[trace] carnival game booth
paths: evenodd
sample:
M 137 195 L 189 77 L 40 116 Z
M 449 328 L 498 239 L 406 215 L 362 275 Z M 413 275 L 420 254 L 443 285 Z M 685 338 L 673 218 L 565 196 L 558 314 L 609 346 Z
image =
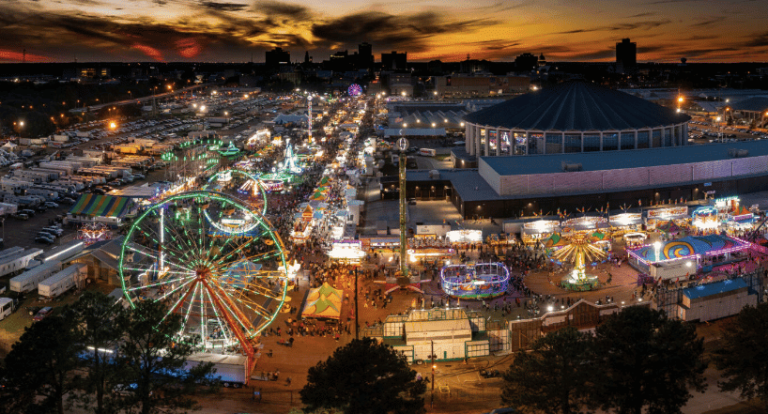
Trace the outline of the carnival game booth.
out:
M 646 211 L 646 217 L 645 222 L 647 230 L 656 230 L 660 225 L 671 222 L 670 221 L 679 227 L 687 226 L 687 221 L 689 217 L 689 210 L 687 206 L 674 206 L 676 207 L 671 207 L 651 209 Z
M 756 221 L 753 213 L 742 206 L 738 206 L 727 214 L 725 223 L 729 232 L 735 232 L 751 230 L 753 229 Z
M 630 265 L 641 272 L 649 275 L 657 280 L 665 280 L 688 277 L 695 274 L 700 270 L 706 272 L 711 271 L 713 267 L 747 259 L 751 243 L 736 238 L 714 234 L 705 236 L 689 236 L 679 239 L 646 245 L 636 250 L 628 250 Z
M 579 232 L 591 232 L 597 230 L 607 231 L 609 227 L 608 219 L 601 216 L 585 216 L 581 217 L 573 218 L 563 221 L 561 224 L 562 233 Z
M 527 245 L 536 245 L 541 241 L 560 231 L 560 222 L 557 220 L 547 220 L 539 219 L 541 220 L 529 221 L 524 223 L 520 233 L 522 242 Z
M 455 245 L 445 238 L 430 234 L 417 234 L 408 239 L 408 252 L 409 260 L 415 263 L 421 261 L 432 263 L 439 262 L 445 260 L 450 260 L 456 253 Z
M 302 311 L 302 318 L 331 319 L 336 320 L 340 319 L 343 296 L 343 291 L 333 288 L 326 282 L 321 286 L 310 290 L 308 294 L 304 308 Z
M 328 253 L 329 259 L 345 263 L 359 263 L 365 256 L 362 246 L 362 242 L 358 241 L 344 241 L 340 242 L 334 242 L 331 249 Z
M 464 230 L 454 230 L 446 232 L 445 239 L 449 244 L 457 248 L 463 248 L 465 249 L 473 245 L 479 245 L 483 243 L 482 230 L 462 229 Z
M 643 230 L 643 226 L 642 213 L 622 213 L 614 215 L 608 217 L 608 223 L 612 237 L 616 238 L 620 238 L 629 233 L 641 233 Z
M 313 210 L 308 204 L 302 211 L 294 216 L 294 221 L 293 228 L 290 235 L 291 240 L 295 243 L 301 244 L 308 241 L 314 226 L 313 217 Z
M 95 225 L 99 224 L 113 228 L 119 227 L 125 217 L 135 210 L 135 204 L 130 198 L 105 195 L 98 195 L 89 193 L 81 195 L 79 199 L 67 214 L 66 223 L 78 223 L 88 225 Z
M 505 293 L 508 288 L 510 276 L 508 268 L 502 263 L 479 263 L 475 264 L 447 265 L 441 269 L 441 282 L 443 291 L 449 296 L 464 299 L 480 299 L 497 297 Z

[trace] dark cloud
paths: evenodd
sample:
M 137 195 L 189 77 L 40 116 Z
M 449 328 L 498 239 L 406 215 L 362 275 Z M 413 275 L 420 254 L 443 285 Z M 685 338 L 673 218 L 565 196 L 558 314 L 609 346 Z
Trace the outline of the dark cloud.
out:
M 438 13 L 426 12 L 410 15 L 395 15 L 379 12 L 362 12 L 344 16 L 322 23 L 314 24 L 311 29 L 313 36 L 319 39 L 320 46 L 340 45 L 345 46 L 353 46 L 363 41 L 367 41 L 385 50 L 392 48 L 409 48 L 409 50 L 418 52 L 424 49 L 424 41 L 436 35 L 447 33 L 468 32 L 483 24 L 495 24 L 490 20 L 445 21 Z
M 666 19 L 662 20 L 655 20 L 634 22 L 617 24 L 618 25 L 612 25 L 583 29 L 578 29 L 554 33 L 557 34 L 572 34 L 603 31 L 619 31 L 642 30 L 650 30 L 654 28 L 669 24 L 672 20 Z
M 239 11 L 245 9 L 247 5 L 236 3 L 224 3 L 209 1 L 205 1 L 201 3 L 204 8 L 222 11 Z
M 674 52 L 674 55 L 681 57 L 697 57 L 711 55 L 717 55 L 722 52 L 734 52 L 739 50 L 738 48 L 730 47 L 722 47 L 724 48 L 702 49 L 695 49 L 683 50 Z
M 277 1 L 258 1 L 254 4 L 253 11 L 264 14 L 268 16 L 275 16 L 286 17 L 294 19 L 305 20 L 309 19 L 313 16 L 311 12 L 307 7 L 296 4 L 285 3 Z
M 744 42 L 742 46 L 749 47 L 756 47 L 756 48 L 768 46 L 768 32 L 762 32 L 764 33 L 753 35 L 752 38 L 745 42 Z
M 691 24 L 691 27 L 707 27 L 725 20 L 727 16 L 717 16 L 712 18 L 695 23 Z
M 656 0 L 654 1 L 648 2 L 647 4 L 655 5 L 662 4 L 677 3 L 692 2 L 703 1 L 701 0 Z
M 634 15 L 628 16 L 625 18 L 635 18 L 651 16 L 659 14 L 655 12 L 645 12 L 643 13 L 636 14 Z

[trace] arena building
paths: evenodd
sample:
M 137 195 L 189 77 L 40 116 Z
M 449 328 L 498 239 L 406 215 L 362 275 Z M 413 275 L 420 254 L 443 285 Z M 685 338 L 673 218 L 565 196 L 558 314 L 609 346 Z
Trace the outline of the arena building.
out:
M 573 210 L 577 208 L 606 206 L 608 202 L 614 209 L 624 204 L 635 207 L 663 203 L 685 202 L 704 198 L 737 195 L 768 189 L 768 140 L 655 148 L 633 151 L 538 155 L 532 156 L 480 157 L 478 169 L 423 170 L 407 172 L 407 197 L 419 200 L 449 199 L 464 217 L 511 217 L 553 213 L 560 209 Z M 382 180 L 382 198 L 396 191 L 396 180 Z
M 580 81 L 572 81 L 526 94 L 465 116 L 465 150 L 470 157 L 488 156 L 552 154 L 621 151 L 640 149 L 678 147 L 686 145 L 688 138 L 687 123 L 689 116 L 629 94 Z

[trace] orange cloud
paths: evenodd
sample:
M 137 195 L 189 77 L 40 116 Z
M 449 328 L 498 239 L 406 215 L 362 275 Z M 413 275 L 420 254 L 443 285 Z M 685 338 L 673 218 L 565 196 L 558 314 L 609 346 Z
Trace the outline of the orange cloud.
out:
M 195 39 L 191 38 L 182 39 L 175 42 L 178 52 L 182 57 L 187 58 L 192 58 L 198 55 L 201 51 L 201 47 Z
M 0 49 L 0 61 L 22 62 L 23 61 L 34 63 L 53 61 L 49 57 L 31 54 L 27 53 L 25 56 L 22 52 Z
M 164 60 L 161 52 L 158 50 L 149 46 L 144 45 L 136 43 L 131 46 L 132 48 L 137 49 L 143 53 L 147 56 L 157 61 L 162 61 Z

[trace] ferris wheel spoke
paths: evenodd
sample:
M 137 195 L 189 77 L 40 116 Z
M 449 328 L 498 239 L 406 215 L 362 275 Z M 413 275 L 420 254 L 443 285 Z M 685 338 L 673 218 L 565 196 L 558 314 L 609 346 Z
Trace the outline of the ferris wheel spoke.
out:
M 228 296 L 238 300 L 247 308 L 251 310 L 257 314 L 267 319 L 270 319 L 272 315 L 270 313 L 263 305 L 261 305 L 254 301 L 249 299 L 244 299 L 243 297 L 235 298 L 232 294 L 228 292 Z
M 222 268 L 228 268 L 237 263 L 242 262 L 242 263 L 249 262 L 256 263 L 270 258 L 277 253 L 274 251 L 266 251 L 268 252 L 259 253 L 249 256 L 241 257 L 237 257 L 227 261 L 232 255 L 229 255 L 222 259 L 224 262 L 218 262 Z
M 138 286 L 124 289 L 127 291 L 133 291 L 162 286 L 178 282 L 187 281 L 193 277 L 194 277 L 194 273 L 187 273 L 188 277 L 178 278 L 173 278 L 167 279 L 161 282 L 151 284 L 142 286 Z
M 175 248 L 173 243 L 166 242 L 162 243 L 156 241 L 162 239 L 153 228 L 149 227 L 148 230 L 154 234 L 154 237 L 148 234 L 144 228 L 141 230 L 143 233 L 157 242 L 159 246 L 162 246 L 163 251 L 177 257 L 181 262 L 189 262 L 191 259 L 187 257 L 181 257 L 186 255 L 186 253 L 182 252 Z M 163 255 L 164 262 L 169 262 L 167 255 Z M 177 255 L 176 252 L 182 253 L 182 256 Z M 159 261 L 159 257 L 155 257 L 155 260 Z M 172 228 L 172 226 L 166 226 L 166 228 Z M 171 235 L 172 239 L 175 241 L 176 239 Z
M 256 295 L 263 296 L 277 300 L 283 300 L 280 296 L 274 294 L 271 288 L 264 287 L 260 286 L 252 286 L 248 288 L 243 288 L 244 291 L 250 292 Z
M 127 248 L 135 252 L 147 257 L 151 258 L 156 262 L 160 261 L 159 260 L 158 256 L 154 254 L 156 252 L 152 251 L 150 252 L 143 250 L 141 250 L 137 248 L 130 245 L 126 245 L 126 249 Z M 179 265 L 181 264 L 176 264 L 177 267 L 183 269 L 193 272 L 193 270 L 192 269 L 185 266 Z M 140 246 L 143 247 L 145 246 Z
M 187 308 L 186 313 L 182 321 L 180 330 L 180 334 L 183 333 L 189 320 L 192 309 L 195 304 L 195 298 L 196 294 L 200 291 L 201 283 L 196 283 L 193 291 L 189 300 L 189 305 Z
M 231 343 L 231 337 L 229 334 L 228 329 L 226 329 L 222 323 L 222 317 L 219 315 L 217 307 L 212 297 L 208 286 L 204 290 L 209 299 L 209 303 L 211 303 L 214 314 L 216 318 L 216 323 L 218 324 L 221 331 L 224 336 L 227 343 Z
M 184 249 L 182 252 L 186 258 L 188 258 L 187 253 L 193 247 L 189 243 L 188 239 L 181 236 L 173 225 L 166 225 L 164 229 L 169 230 L 173 233 L 171 236 L 172 241 L 174 241 L 179 244 L 184 243 L 188 249 Z M 176 246 L 166 242 L 165 245 Z
M 179 305 L 185 301 L 185 299 L 189 297 L 190 293 L 194 291 L 194 289 L 199 281 L 200 280 L 196 278 L 191 281 L 193 282 L 192 287 L 187 290 L 174 304 L 168 311 L 164 317 L 160 320 L 161 324 L 171 313 L 175 312 Z
M 229 315 L 233 316 L 236 321 L 240 324 L 245 332 L 250 332 L 254 330 L 253 326 L 244 316 L 238 309 L 234 309 L 234 304 L 230 304 L 227 298 L 221 296 L 220 292 L 227 296 L 227 294 L 225 290 L 221 288 L 218 284 L 214 283 L 210 283 L 209 286 L 213 291 L 214 295 L 219 299 L 228 312 Z
M 162 301 L 166 299 L 180 290 L 189 284 L 198 279 L 195 278 L 190 278 L 190 279 L 179 286 L 175 288 L 168 292 L 158 299 L 158 301 Z

